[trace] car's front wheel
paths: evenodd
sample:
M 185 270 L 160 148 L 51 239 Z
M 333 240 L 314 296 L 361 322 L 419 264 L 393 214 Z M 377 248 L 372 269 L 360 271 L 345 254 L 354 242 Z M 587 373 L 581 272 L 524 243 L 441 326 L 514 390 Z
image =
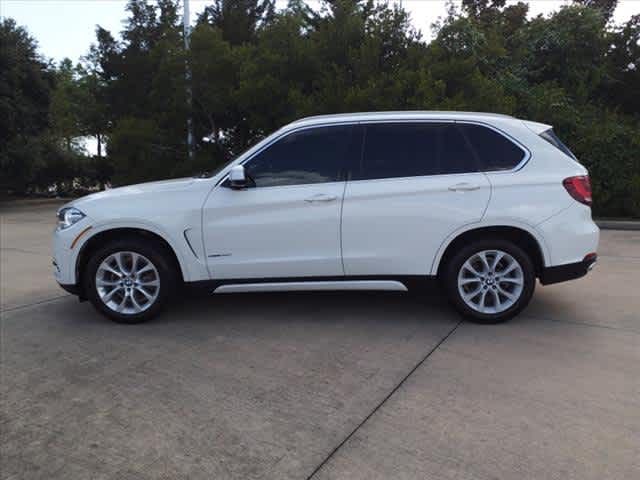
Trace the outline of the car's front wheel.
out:
M 533 264 L 526 252 L 511 242 L 499 239 L 488 239 L 474 242 L 462 248 L 451 258 L 446 267 L 444 281 L 450 299 L 456 308 L 467 318 L 480 323 L 497 323 L 510 319 L 524 309 L 531 299 L 535 286 L 535 273 Z
M 139 323 L 150 319 L 157 315 L 165 305 L 173 284 L 174 274 L 163 250 L 154 244 L 133 238 L 113 241 L 94 253 L 89 260 L 84 277 L 84 287 L 88 297 L 97 309 L 115 321 L 122 323 Z

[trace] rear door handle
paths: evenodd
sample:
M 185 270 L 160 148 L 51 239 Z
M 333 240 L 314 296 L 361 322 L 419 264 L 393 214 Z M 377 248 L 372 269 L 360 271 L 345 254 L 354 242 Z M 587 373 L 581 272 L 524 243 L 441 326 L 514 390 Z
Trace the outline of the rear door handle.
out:
M 313 196 L 305 199 L 305 202 L 311 203 L 320 202 L 331 202 L 336 200 L 338 196 L 334 196 L 325 194 L 317 194 Z
M 472 191 L 480 189 L 480 186 L 472 184 L 466 182 L 462 182 L 448 187 L 449 191 Z

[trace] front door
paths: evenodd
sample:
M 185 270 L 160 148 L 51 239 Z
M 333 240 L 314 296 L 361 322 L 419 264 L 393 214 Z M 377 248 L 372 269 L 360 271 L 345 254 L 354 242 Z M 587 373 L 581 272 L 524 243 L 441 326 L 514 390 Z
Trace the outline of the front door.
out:
M 216 187 L 205 203 L 203 214 L 204 239 L 209 271 L 212 279 L 278 279 L 306 277 L 332 277 L 344 275 L 341 257 L 340 234 L 340 217 L 345 185 L 346 160 L 357 143 L 358 128 L 350 126 L 310 128 L 287 134 L 256 154 L 242 165 L 255 186 L 241 190 L 230 189 L 226 181 Z

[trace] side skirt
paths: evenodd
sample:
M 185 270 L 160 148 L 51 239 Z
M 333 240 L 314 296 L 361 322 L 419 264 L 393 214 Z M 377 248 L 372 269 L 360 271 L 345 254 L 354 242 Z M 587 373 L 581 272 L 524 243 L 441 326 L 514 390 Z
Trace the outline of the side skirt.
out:
M 407 276 L 349 276 L 327 277 L 302 277 L 237 279 L 211 280 L 185 283 L 186 288 L 204 294 L 212 294 L 250 292 L 306 291 L 402 291 L 402 292 L 432 288 L 437 283 L 434 276 L 409 275 Z
M 407 291 L 405 285 L 397 281 L 389 281 L 375 280 L 373 281 L 319 281 L 297 282 L 276 282 L 254 283 L 235 284 L 223 285 L 216 288 L 213 293 L 218 294 L 248 292 L 266 292 L 289 291 L 331 291 L 354 290 L 375 290 L 398 291 Z

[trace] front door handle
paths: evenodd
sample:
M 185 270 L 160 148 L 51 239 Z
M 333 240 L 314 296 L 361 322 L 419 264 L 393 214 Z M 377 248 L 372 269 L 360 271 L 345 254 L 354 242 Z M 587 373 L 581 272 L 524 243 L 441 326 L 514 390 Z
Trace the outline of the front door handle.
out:
M 448 187 L 449 191 L 472 191 L 480 189 L 480 186 L 472 184 L 466 182 L 462 182 Z
M 305 202 L 311 203 L 320 202 L 331 202 L 336 200 L 338 196 L 334 196 L 325 194 L 317 194 L 313 196 L 305 199 Z

